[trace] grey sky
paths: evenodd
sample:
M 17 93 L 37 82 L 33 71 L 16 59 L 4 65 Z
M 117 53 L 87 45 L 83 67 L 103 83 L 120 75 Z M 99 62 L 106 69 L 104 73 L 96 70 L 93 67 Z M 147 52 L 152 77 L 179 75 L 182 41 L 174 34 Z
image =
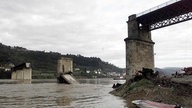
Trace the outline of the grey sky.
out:
M 168 0 L 0 0 L 0 42 L 7 45 L 24 47 L 31 50 L 41 50 L 58 52 L 64 54 L 70 53 L 71 54 L 80 54 L 84 56 L 89 56 L 99 57 L 103 60 L 111 63 L 120 67 L 125 67 L 125 44 L 124 40 L 127 36 L 127 17 L 132 14 L 136 14 L 165 2 Z M 155 43 L 155 63 L 156 67 L 179 66 L 190 66 L 192 58 L 192 47 L 191 49 L 192 39 L 190 38 L 192 22 L 188 20 L 188 22 L 183 23 L 153 31 L 152 34 L 152 38 Z

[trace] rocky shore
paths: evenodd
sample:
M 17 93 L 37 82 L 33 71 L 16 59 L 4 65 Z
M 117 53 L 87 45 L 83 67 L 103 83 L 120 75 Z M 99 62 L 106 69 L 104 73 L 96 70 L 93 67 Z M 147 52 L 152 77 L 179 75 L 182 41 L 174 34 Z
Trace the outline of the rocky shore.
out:
M 135 107 L 131 102 L 134 100 L 148 100 L 165 103 L 168 104 L 173 104 L 178 105 L 178 104 L 184 107 L 185 108 L 192 108 L 192 76 L 185 76 L 181 78 L 173 78 L 161 77 L 149 78 L 143 77 L 138 80 L 131 79 L 127 81 L 126 82 L 126 83 L 115 89 L 111 92 L 110 93 L 115 95 L 118 96 L 122 97 L 127 100 L 128 107 L 131 108 L 135 108 Z

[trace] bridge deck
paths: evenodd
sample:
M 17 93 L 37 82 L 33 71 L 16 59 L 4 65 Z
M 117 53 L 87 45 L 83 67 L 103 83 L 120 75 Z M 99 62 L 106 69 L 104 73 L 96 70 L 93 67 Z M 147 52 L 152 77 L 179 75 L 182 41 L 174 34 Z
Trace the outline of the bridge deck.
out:
M 190 0 L 172 0 L 149 10 L 141 13 L 139 14 L 137 14 L 137 21 L 144 26 L 150 27 L 150 30 L 152 30 L 167 26 L 181 22 L 191 19 L 192 19 L 192 1 Z

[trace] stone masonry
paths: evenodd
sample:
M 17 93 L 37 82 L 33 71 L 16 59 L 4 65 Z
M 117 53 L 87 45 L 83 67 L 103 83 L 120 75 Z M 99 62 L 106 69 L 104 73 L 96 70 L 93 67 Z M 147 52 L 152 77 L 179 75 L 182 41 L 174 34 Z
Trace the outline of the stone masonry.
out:
M 133 77 L 137 72 L 142 70 L 142 68 L 147 68 L 154 69 L 154 51 L 153 49 L 154 43 L 151 39 L 151 33 L 149 29 L 145 27 L 146 28 L 142 28 L 142 25 L 138 23 L 136 19 L 136 15 L 131 15 L 130 17 L 129 15 L 129 20 L 127 21 L 128 25 L 128 38 L 125 39 L 126 47 L 126 69 L 127 77 Z
M 57 70 L 58 74 L 65 74 L 71 72 L 73 72 L 73 60 L 70 58 L 66 58 L 62 57 L 62 58 L 58 60 Z
M 24 63 L 22 64 L 21 64 L 17 66 L 14 67 L 13 70 L 11 77 L 11 79 L 16 80 L 31 80 L 32 78 L 32 71 L 31 64 L 29 63 Z

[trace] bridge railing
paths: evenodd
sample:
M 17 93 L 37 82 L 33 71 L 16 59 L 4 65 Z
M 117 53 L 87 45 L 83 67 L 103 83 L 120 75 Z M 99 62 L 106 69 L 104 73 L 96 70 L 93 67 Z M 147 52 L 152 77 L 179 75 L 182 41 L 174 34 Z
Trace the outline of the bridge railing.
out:
M 180 1 L 182 0 L 171 0 L 155 7 L 151 8 L 136 15 L 136 17 L 139 17 L 146 14 L 159 9 L 167 6 Z

